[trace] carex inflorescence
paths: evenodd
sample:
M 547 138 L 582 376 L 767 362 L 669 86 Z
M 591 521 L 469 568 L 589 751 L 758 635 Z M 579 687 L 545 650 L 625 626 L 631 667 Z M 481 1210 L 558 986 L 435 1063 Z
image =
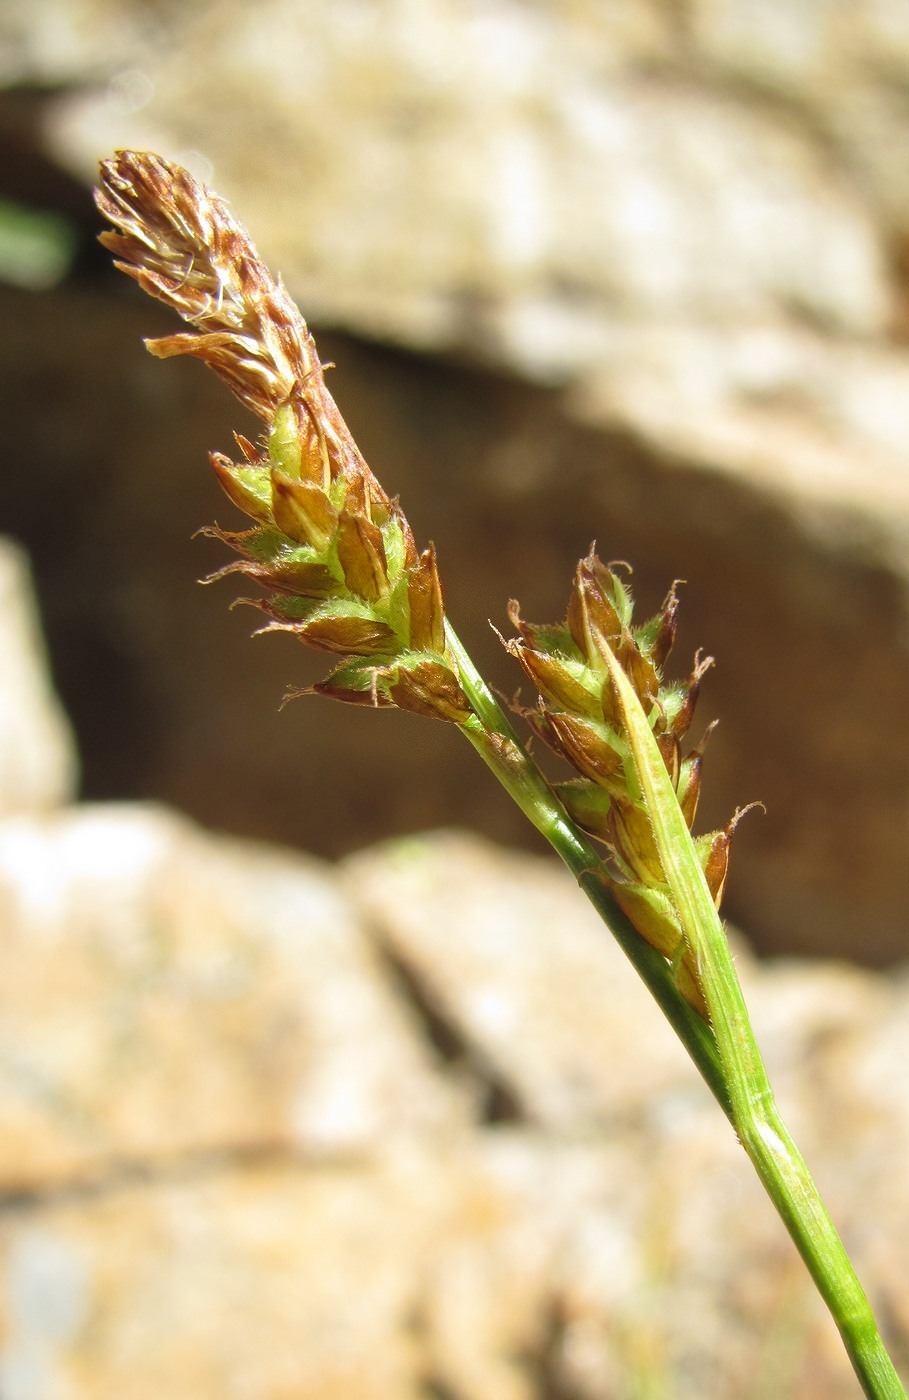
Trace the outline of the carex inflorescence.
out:
M 310 645 L 344 658 L 314 689 L 349 702 L 398 707 L 449 720 L 465 719 L 470 710 L 446 647 L 443 602 L 433 548 L 418 553 L 407 518 L 370 471 L 329 393 L 311 333 L 279 279 L 274 279 L 224 201 L 200 185 L 186 170 L 151 153 L 123 151 L 102 164 L 97 206 L 116 229 L 100 235 L 122 270 L 181 314 L 195 330 L 146 342 L 158 357 L 189 354 L 206 362 L 268 427 L 258 446 L 236 434 L 243 459 L 240 463 L 213 452 L 210 461 L 227 496 L 253 521 L 252 528 L 230 532 L 213 526 L 204 531 L 229 545 L 239 557 L 211 577 L 239 572 L 267 590 L 255 603 L 270 619 L 263 630 L 288 630 Z
M 312 336 L 280 280 L 273 277 L 225 203 L 182 168 L 151 153 L 125 151 L 102 163 L 97 205 L 115 229 L 100 235 L 123 271 L 182 315 L 193 330 L 146 342 L 157 357 L 188 354 L 206 362 L 267 427 L 257 445 L 238 434 L 241 462 L 213 452 L 210 460 L 224 492 L 253 523 L 241 530 L 205 529 L 239 556 L 210 577 L 239 573 L 262 587 L 265 595 L 251 600 L 268 617 L 262 631 L 283 630 L 339 658 L 331 673 L 311 689 L 345 701 L 379 707 L 393 706 L 460 724 L 476 743 L 478 717 L 469 699 L 446 622 L 434 548 L 418 551 L 407 518 L 374 477 L 330 395 Z M 688 684 L 666 684 L 662 671 L 674 638 L 678 602 L 674 586 L 658 615 L 642 627 L 632 627 L 629 589 L 592 552 L 578 564 L 565 623 L 547 627 L 527 625 L 513 602 L 509 615 L 520 636 L 505 644 L 540 691 L 539 707 L 523 712 L 534 731 L 578 770 L 582 777 L 557 789 L 569 817 L 608 846 L 612 864 L 602 870 L 615 899 L 642 937 L 672 962 L 680 992 L 703 1014 L 705 1008 L 694 954 L 686 941 L 656 845 L 609 666 L 610 657 L 623 668 L 649 720 L 690 830 L 700 789 L 702 745 L 681 757 L 706 661 L 697 661 Z M 697 849 L 713 898 L 721 897 L 735 818 L 724 830 L 697 838 Z M 500 757 L 512 741 L 488 734 Z
M 504 643 L 539 691 L 537 707 L 520 711 L 535 732 L 583 776 L 558 785 L 558 794 L 574 822 L 607 845 L 613 860 L 607 882 L 617 902 L 645 940 L 674 962 L 679 989 L 698 1011 L 705 1009 L 695 954 L 686 940 L 659 853 L 628 739 L 624 709 L 611 674 L 610 658 L 620 664 L 645 712 L 690 831 L 699 800 L 704 745 L 710 732 L 683 758 L 682 743 L 691 723 L 702 677 L 713 662 L 697 657 L 690 677 L 685 683 L 665 682 L 662 673 L 675 639 L 678 607 L 676 584 L 670 590 L 659 613 L 641 626 L 632 626 L 632 594 L 613 566 L 606 567 L 592 550 L 577 566 L 565 620 L 559 624 L 536 626 L 521 619 L 517 602 L 510 603 L 509 616 L 519 635 Z M 694 839 L 710 892 L 718 907 L 725 883 L 732 834 L 740 812 L 724 828 Z

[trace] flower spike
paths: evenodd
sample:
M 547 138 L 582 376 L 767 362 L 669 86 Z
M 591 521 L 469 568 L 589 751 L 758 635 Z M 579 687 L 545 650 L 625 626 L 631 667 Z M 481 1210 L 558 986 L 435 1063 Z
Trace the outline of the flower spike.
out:
M 408 521 L 369 469 L 326 387 L 321 363 L 308 327 L 280 280 L 273 277 L 223 200 L 203 187 L 183 168 L 148 152 L 122 151 L 102 164 L 97 206 L 114 227 L 100 236 L 119 267 L 146 291 L 174 308 L 194 330 L 145 342 L 155 356 L 191 355 L 209 365 L 244 405 L 265 422 L 268 431 L 259 445 L 237 436 L 242 462 L 212 453 L 211 465 L 226 495 L 254 524 L 245 531 L 204 530 L 236 551 L 239 558 L 213 573 L 212 580 L 239 572 L 266 590 L 266 597 L 253 600 L 269 619 L 262 631 L 287 630 L 307 644 L 342 658 L 333 672 L 313 690 L 353 703 L 398 707 L 459 723 L 471 712 L 446 641 L 442 595 L 433 548 L 418 553 Z
M 685 685 L 666 684 L 662 673 L 675 637 L 678 607 L 677 584 L 673 583 L 660 612 L 641 627 L 632 627 L 632 599 L 627 585 L 591 551 L 577 566 L 564 624 L 551 626 L 530 625 L 521 618 L 517 603 L 511 602 L 508 615 L 519 636 L 503 642 L 535 685 L 541 697 L 535 709 L 522 711 L 533 731 L 580 773 L 582 778 L 559 785 L 558 793 L 573 821 L 607 845 L 613 862 L 607 878 L 611 894 L 644 939 L 671 961 L 679 990 L 698 1012 L 707 1013 L 695 957 L 688 945 L 654 838 L 650 816 L 636 775 L 623 702 L 617 692 L 613 667 L 619 664 L 649 718 L 652 733 L 690 831 L 699 798 L 704 744 L 713 726 L 708 729 L 700 745 L 683 758 L 680 744 L 690 725 L 702 677 L 713 661 L 696 656 L 691 678 Z M 718 905 L 725 882 L 735 817 L 724 830 L 698 838 L 696 846 L 709 886 Z

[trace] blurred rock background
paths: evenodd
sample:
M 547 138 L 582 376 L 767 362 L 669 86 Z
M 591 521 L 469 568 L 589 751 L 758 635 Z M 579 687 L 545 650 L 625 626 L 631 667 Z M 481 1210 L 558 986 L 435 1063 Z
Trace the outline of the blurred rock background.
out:
M 193 582 L 221 559 L 215 545 L 189 540 L 197 525 L 230 513 L 208 476 L 204 454 L 248 423 L 202 369 L 147 360 L 139 340 L 173 323 L 107 267 L 88 197 L 99 157 L 119 145 L 148 146 L 185 161 L 226 195 L 296 294 L 336 369 L 332 386 L 375 470 L 402 497 L 420 539 L 436 539 L 452 614 L 499 685 L 510 694 L 518 680 L 487 626 L 518 595 L 529 618 L 560 615 L 574 561 L 595 536 L 605 557 L 632 561 L 642 609 L 655 609 L 673 577 L 686 578 L 679 670 L 699 644 L 719 659 L 702 711 L 723 718 L 710 755 L 706 823 L 757 797 L 769 811 L 741 831 L 728 906 L 762 949 L 838 953 L 876 964 L 902 958 L 907 937 L 909 461 L 907 323 L 909 272 L 909 9 L 904 0 L 561 3 L 375 0 L 153 3 L 143 0 L 0 2 L 0 180 L 5 186 L 2 376 L 8 468 L 0 486 L 2 521 L 31 551 L 58 683 L 79 734 L 86 796 L 160 798 L 219 828 L 338 855 L 377 835 L 455 821 L 512 843 L 527 839 L 519 818 L 445 731 L 303 704 L 277 714 L 280 693 L 316 671 L 289 638 L 245 645 L 249 614 L 226 615 L 229 585 L 204 593 Z
M 679 670 L 699 644 L 717 656 L 699 718 L 722 717 L 705 770 L 705 826 L 756 796 L 769 808 L 740 829 L 726 906 L 758 949 L 890 966 L 886 979 L 841 965 L 742 966 L 782 1099 L 906 1364 L 909 995 L 903 970 L 909 903 L 909 354 L 909 4 L 904 0 L 618 0 L 614 3 L 440 0 L 193 0 L 0 0 L 0 526 L 20 543 L 0 551 L 0 1121 L 0 1400 L 380 1397 L 515 1400 L 855 1395 L 836 1339 L 724 1124 L 599 929 L 550 862 L 485 845 L 534 840 L 445 726 L 303 700 L 277 713 L 282 692 L 319 674 L 318 662 L 285 637 L 248 643 L 249 614 L 226 612 L 231 589 L 194 586 L 222 557 L 192 531 L 231 514 L 205 469 L 206 451 L 253 427 L 199 367 L 151 361 L 140 342 L 174 323 L 107 266 L 89 196 L 98 158 L 117 146 L 149 146 L 186 163 L 225 194 L 300 301 L 334 370 L 332 389 L 383 484 L 400 494 L 420 540 L 436 539 L 452 617 L 493 680 L 509 695 L 518 682 L 489 629 L 514 594 L 533 620 L 561 614 L 574 561 L 595 536 L 603 555 L 631 560 L 642 614 L 685 577 Z M 51 691 L 28 573 L 30 560 L 53 678 L 75 736 Z M 446 825 L 475 835 L 408 836 Z

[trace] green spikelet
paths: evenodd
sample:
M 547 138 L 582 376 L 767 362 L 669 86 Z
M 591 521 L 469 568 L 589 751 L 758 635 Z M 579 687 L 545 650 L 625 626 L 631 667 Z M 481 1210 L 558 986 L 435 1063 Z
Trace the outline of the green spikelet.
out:
M 572 820 L 608 847 L 612 860 L 608 882 L 613 895 L 643 938 L 672 962 L 679 989 L 693 1007 L 705 1015 L 696 959 L 686 939 L 655 842 L 651 822 L 637 776 L 607 652 L 618 661 L 644 709 L 689 829 L 693 826 L 700 790 L 703 744 L 683 757 L 681 745 L 692 720 L 701 680 L 711 661 L 698 658 L 686 684 L 667 683 L 662 676 L 676 633 L 678 600 L 674 584 L 658 614 L 640 627 L 632 624 L 632 597 L 626 584 L 592 552 L 578 564 L 564 624 L 540 627 L 522 621 L 516 602 L 510 605 L 510 618 L 519 635 L 504 644 L 540 692 L 537 707 L 523 713 L 534 731 L 583 776 L 558 786 L 559 795 Z M 719 905 L 728 866 L 729 848 L 737 816 L 725 829 L 697 838 L 697 849 L 714 898 Z

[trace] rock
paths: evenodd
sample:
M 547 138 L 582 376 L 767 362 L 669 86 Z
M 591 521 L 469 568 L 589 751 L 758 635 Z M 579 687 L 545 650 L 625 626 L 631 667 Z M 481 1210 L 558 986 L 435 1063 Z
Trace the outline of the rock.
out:
M 0 539 L 0 820 L 16 813 L 43 812 L 68 802 L 75 793 L 77 762 L 70 728 L 51 686 L 26 557 L 11 541 Z
M 591 906 L 558 862 L 500 850 L 460 832 L 442 832 L 391 842 L 350 857 L 339 867 L 350 898 L 420 997 L 511 1094 L 528 1120 L 564 1134 L 610 1133 L 617 1124 L 647 1129 L 648 1121 L 635 1119 L 640 1110 L 683 1115 L 712 1111 L 711 1103 L 645 988 Z M 774 1079 L 779 1079 L 809 1132 L 812 1120 L 823 1133 L 836 1098 L 842 1102 L 841 1134 L 861 1133 L 862 1102 L 886 1113 L 889 1093 L 883 1059 L 898 1060 L 905 1027 L 906 972 L 893 973 L 886 983 L 846 965 L 790 961 L 763 966 L 733 929 L 737 966 Z M 887 1047 L 872 1070 L 859 1046 L 877 1043 L 878 1036 Z M 815 1118 L 814 1099 L 829 1104 L 823 1116 Z
M 748 1338 L 759 1316 L 778 1393 L 818 1397 L 855 1388 L 841 1367 L 837 1338 L 802 1283 L 801 1268 L 741 1152 L 645 992 L 563 871 L 525 856 L 493 852 L 461 834 L 444 833 L 384 846 L 344 862 L 344 878 L 371 925 L 452 1035 L 490 1067 L 530 1121 L 547 1129 L 514 1137 L 551 1146 L 544 1199 L 533 1210 L 540 1230 L 557 1214 L 554 1253 L 544 1272 L 548 1330 L 537 1314 L 536 1357 L 550 1381 L 592 1396 L 626 1393 L 641 1366 L 659 1393 L 743 1394 L 751 1364 Z M 901 1062 L 909 1021 L 909 980 L 905 972 L 886 980 L 839 964 L 757 964 L 735 934 L 737 964 L 782 1111 L 796 1134 L 878 1309 L 896 1308 L 899 1319 L 892 1335 L 899 1356 L 909 1331 L 897 1276 L 908 1203 L 893 1165 L 905 1149 L 909 1118 L 905 1096 L 893 1093 L 892 1066 Z M 792 1325 L 793 1350 L 788 1355 L 781 1336 Z M 866 1212 L 871 1199 L 881 1201 L 883 1214 Z
M 628 1125 L 641 1105 L 699 1096 L 700 1091 L 668 1025 L 654 1012 L 647 992 L 567 872 L 534 856 L 501 853 L 483 842 L 453 832 L 401 841 L 350 857 L 341 867 L 350 897 L 438 1015 L 481 1062 L 495 1083 L 504 1084 L 524 1117 L 557 1132 L 607 1131 L 616 1123 Z M 647 1056 L 633 1055 L 646 1025 Z
M 207 1400 L 231 1394 L 261 1397 L 337 1395 L 342 1400 L 419 1396 L 416 1348 L 407 1316 L 415 1301 L 414 1255 L 426 1242 L 436 1204 L 415 1172 L 397 1179 L 361 1166 L 306 1172 L 279 1164 L 246 1171 L 230 1169 L 135 1187 L 115 1186 L 74 1205 L 65 1201 L 4 1223 L 3 1272 L 6 1283 L 0 1375 L 5 1393 L 23 1400 L 65 1393 L 76 1400 L 113 1392 L 128 1400 L 149 1400 L 167 1390 L 180 1399 Z
M 125 144 L 194 152 L 238 205 L 262 210 L 259 238 L 316 316 L 359 330 L 438 348 L 469 340 L 490 350 L 515 349 L 514 321 L 551 306 L 568 346 L 577 339 L 572 312 L 579 307 L 581 327 L 619 307 L 735 322 L 791 307 L 845 333 L 874 334 L 886 326 L 890 280 L 876 230 L 841 160 L 784 108 L 736 90 L 692 83 L 699 59 L 655 6 L 623 6 L 621 15 L 529 13 L 501 3 L 456 24 L 443 4 L 429 6 L 418 24 L 406 5 L 394 3 L 381 12 L 340 7 L 291 13 L 275 2 L 258 6 L 254 22 L 242 4 L 219 2 L 176 15 L 151 37 L 140 5 L 123 9 L 117 44 L 106 51 L 109 86 L 62 99 L 52 120 L 56 148 L 87 176 L 99 150 Z M 74 44 L 68 58 L 23 24 L 32 46 L 24 65 L 34 73 L 84 72 L 85 58 Z M 96 4 L 83 0 L 74 7 L 88 29 Z M 71 15 L 74 0 L 56 0 Z
M 555 1390 L 598 1400 L 647 1382 L 684 1400 L 709 1394 L 742 1394 L 757 1368 L 793 1400 L 851 1400 L 856 1385 L 839 1342 L 775 1216 L 718 1116 L 661 1136 L 572 1145 L 510 1130 L 487 1131 L 445 1153 L 415 1146 L 360 1163 L 315 1166 L 281 1161 L 105 1182 L 84 1196 L 64 1194 L 6 1214 L 0 1224 L 0 1378 L 11 1399 L 67 1394 L 78 1400 L 104 1394 L 147 1400 L 165 1390 L 179 1400 L 214 1400 L 232 1392 L 267 1400 L 285 1395 L 363 1400 L 441 1392 L 488 1400 L 534 1400 Z
M 432 1057 L 392 994 L 381 967 L 326 869 L 314 861 L 207 835 L 162 810 L 114 805 L 78 808 L 51 818 L 10 821 L 0 827 L 0 903 L 3 931 L 3 1012 L 0 1018 L 0 1123 L 8 1148 L 0 1165 L 0 1183 L 6 1192 L 37 1190 L 133 1165 L 263 1149 L 351 1155 L 404 1132 L 439 1130 L 459 1121 L 465 1111 L 434 1069 Z
M 792 1400 L 848 1400 L 856 1385 L 834 1329 L 724 1118 L 570 879 L 552 864 L 450 832 L 387 845 L 346 861 L 342 868 L 208 834 L 160 809 L 112 804 L 6 821 L 0 832 L 0 1127 L 5 1145 L 0 1183 L 0 1390 L 6 1400 L 152 1399 L 165 1391 L 178 1400 L 425 1397 L 428 1393 L 489 1400 L 534 1400 L 557 1393 L 598 1400 L 644 1387 L 680 1398 L 745 1394 L 755 1375 Z M 909 1149 L 909 1108 L 892 1086 L 909 1027 L 909 981 L 832 965 L 758 966 L 742 946 L 737 955 L 785 1111 L 796 1127 L 895 1344 L 909 1350 L 905 1287 L 909 1200 L 898 1164 Z

